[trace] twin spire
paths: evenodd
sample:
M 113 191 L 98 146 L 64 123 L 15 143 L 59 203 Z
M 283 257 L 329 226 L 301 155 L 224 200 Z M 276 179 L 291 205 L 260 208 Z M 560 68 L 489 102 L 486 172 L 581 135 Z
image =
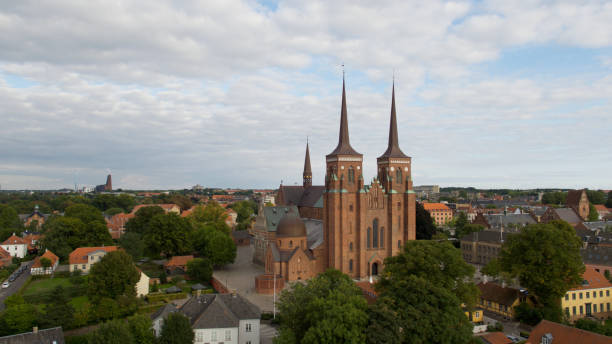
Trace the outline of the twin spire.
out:
M 343 75 L 342 97 L 340 131 L 339 134 L 339 141 L 337 146 L 334 151 L 327 156 L 342 155 L 357 155 L 362 156 L 362 154 L 358 153 L 351 147 L 349 137 L 346 101 L 345 80 Z M 390 123 L 388 149 L 378 158 L 409 158 L 401 150 L 399 146 L 397 124 L 395 102 L 394 82 L 393 81 L 392 95 L 391 116 Z

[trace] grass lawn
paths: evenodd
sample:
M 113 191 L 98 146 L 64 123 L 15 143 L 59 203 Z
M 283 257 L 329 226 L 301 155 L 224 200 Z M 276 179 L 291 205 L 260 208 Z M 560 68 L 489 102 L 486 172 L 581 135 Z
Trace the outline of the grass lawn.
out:
M 56 277 L 54 278 L 37 280 L 30 283 L 27 287 L 24 292 L 24 296 L 35 295 L 35 294 L 44 293 L 53 290 L 55 287 L 60 286 L 68 288 L 72 286 L 68 278 L 62 278 Z

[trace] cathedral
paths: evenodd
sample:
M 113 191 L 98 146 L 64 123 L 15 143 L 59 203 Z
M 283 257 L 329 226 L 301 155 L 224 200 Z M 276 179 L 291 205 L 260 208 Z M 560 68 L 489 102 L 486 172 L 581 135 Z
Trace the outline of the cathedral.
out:
M 326 158 L 325 186 L 313 186 L 309 147 L 307 143 L 302 186 L 280 186 L 275 207 L 263 207 L 252 230 L 255 248 L 254 262 L 264 265 L 266 274 L 256 277 L 256 290 L 262 293 L 270 292 L 276 281 L 276 288 L 282 288 L 284 283 L 311 278 L 329 268 L 335 268 L 357 280 L 370 278 L 382 272 L 384 259 L 400 252 L 407 240 L 415 240 L 415 197 L 411 176 L 411 158 L 403 153 L 399 146 L 394 91 L 393 87 L 387 150 L 377 160 L 377 175 L 369 185 L 364 184 L 363 167 L 363 156 L 350 145 L 345 85 L 343 81 L 339 136 L 338 145 Z

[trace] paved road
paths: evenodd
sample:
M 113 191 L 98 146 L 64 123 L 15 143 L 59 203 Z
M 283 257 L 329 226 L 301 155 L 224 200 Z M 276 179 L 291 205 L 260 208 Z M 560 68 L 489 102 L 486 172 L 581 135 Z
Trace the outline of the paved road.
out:
M 0 288 L 0 311 L 4 310 L 5 307 L 4 302 L 5 299 L 19 290 L 28 279 L 30 276 L 30 268 L 24 270 L 21 274 L 16 280 L 12 282 L 8 288 Z M 31 266 L 32 260 L 28 262 L 24 262 L 20 265 L 22 266 L 26 265 Z
M 260 334 L 261 344 L 272 344 L 274 339 L 278 334 L 277 329 L 271 325 L 269 324 L 262 323 L 261 326 L 260 330 Z

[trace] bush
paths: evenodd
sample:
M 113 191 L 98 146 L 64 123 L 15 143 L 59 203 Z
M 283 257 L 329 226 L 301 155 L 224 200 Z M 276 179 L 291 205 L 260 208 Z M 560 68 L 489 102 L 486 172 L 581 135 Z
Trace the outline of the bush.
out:
M 515 320 L 519 321 L 526 324 L 534 326 L 538 324 L 542 320 L 544 316 L 541 310 L 533 307 L 528 304 L 524 302 L 519 305 L 520 306 L 515 307 Z
M 503 326 L 500 322 L 496 322 L 496 324 L 494 325 L 488 325 L 487 328 L 487 332 L 499 332 L 503 331 Z
M 164 301 L 167 302 L 171 300 L 186 298 L 187 294 L 184 292 L 181 293 L 171 294 L 160 293 L 156 294 L 150 294 L 146 296 L 147 301 L 150 303 L 156 303 Z
M 89 342 L 89 335 L 85 334 L 87 335 L 79 335 L 67 337 L 65 337 L 65 343 L 68 344 L 88 344 Z
M 148 305 L 139 307 L 136 313 L 139 314 L 148 314 L 153 313 L 165 305 L 166 304 L 163 302 L 150 305 Z
M 71 272 L 69 271 L 61 271 L 57 272 L 57 270 L 54 274 L 55 277 L 67 278 L 71 276 Z

